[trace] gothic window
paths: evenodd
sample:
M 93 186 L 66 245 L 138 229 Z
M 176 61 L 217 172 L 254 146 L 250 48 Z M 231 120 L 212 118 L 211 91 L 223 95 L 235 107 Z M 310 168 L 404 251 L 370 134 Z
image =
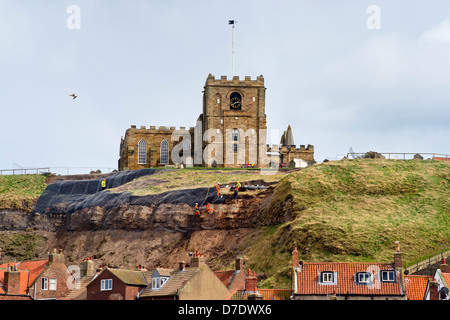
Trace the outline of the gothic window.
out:
M 160 159 L 160 163 L 163 164 L 169 164 L 169 145 L 167 140 L 165 139 L 161 142 L 161 146 L 160 150 L 161 152 Z
M 138 148 L 138 164 L 146 164 L 147 146 L 146 140 L 142 139 L 139 141 Z
M 233 148 L 233 152 L 238 152 L 239 135 L 239 133 L 238 129 L 233 129 L 232 132 L 232 140 Z

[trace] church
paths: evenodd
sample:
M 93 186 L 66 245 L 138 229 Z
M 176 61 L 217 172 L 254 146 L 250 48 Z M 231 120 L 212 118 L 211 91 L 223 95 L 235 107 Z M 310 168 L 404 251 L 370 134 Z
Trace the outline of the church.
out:
M 132 125 L 121 139 L 118 167 L 120 171 L 131 170 L 153 167 L 176 166 L 182 165 L 186 167 L 221 167 L 228 168 L 255 167 L 260 168 L 284 166 L 297 167 L 304 167 L 314 162 L 314 145 L 300 145 L 298 149 L 294 142 L 290 124 L 281 137 L 279 145 L 270 145 L 266 143 L 268 132 L 266 127 L 265 98 L 266 89 L 262 75 L 252 79 L 248 76 L 241 80 L 237 75 L 228 80 L 225 75 L 217 79 L 209 73 L 204 86 L 202 112 L 199 116 L 194 127 L 179 127 L 152 126 L 148 127 Z

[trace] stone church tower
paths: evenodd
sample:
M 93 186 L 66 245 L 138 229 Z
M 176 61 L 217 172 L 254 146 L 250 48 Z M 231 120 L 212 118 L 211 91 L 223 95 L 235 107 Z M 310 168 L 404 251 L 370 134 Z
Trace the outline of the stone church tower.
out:
M 203 112 L 198 119 L 198 123 L 201 124 L 205 140 L 203 145 L 205 166 L 234 167 L 239 167 L 243 164 L 254 164 L 257 168 L 265 165 L 263 158 L 267 153 L 266 136 L 265 89 L 263 76 L 259 76 L 253 81 L 249 76 L 241 80 L 235 75 L 230 81 L 224 76 L 216 80 L 213 75 L 209 74 L 204 87 L 203 102 Z
M 305 162 L 313 160 L 314 147 L 309 145 L 306 149 L 303 145 L 298 149 L 294 144 L 290 126 L 282 138 L 280 145 L 275 147 L 276 152 L 266 144 L 267 133 L 265 107 L 265 89 L 263 76 L 259 76 L 253 80 L 247 75 L 243 80 L 236 76 L 229 80 L 225 75 L 217 79 L 209 73 L 204 86 L 202 113 L 198 118 L 194 127 L 184 128 L 145 126 L 138 128 L 134 125 L 127 129 L 125 135 L 121 140 L 118 167 L 120 171 L 180 164 L 187 166 L 227 167 L 238 168 L 249 165 L 260 168 L 267 167 L 274 162 L 290 162 L 298 158 L 303 158 Z M 268 155 L 268 151 L 275 155 L 276 161 Z

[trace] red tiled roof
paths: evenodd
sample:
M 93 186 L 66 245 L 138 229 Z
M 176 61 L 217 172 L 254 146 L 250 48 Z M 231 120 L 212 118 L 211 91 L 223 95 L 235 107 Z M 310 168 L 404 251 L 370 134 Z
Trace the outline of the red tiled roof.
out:
M 228 289 L 233 279 L 235 272 L 235 270 L 226 270 L 224 271 L 214 271 L 214 273 Z
M 424 300 L 425 293 L 427 288 L 428 280 L 433 277 L 422 275 L 405 275 L 405 282 L 407 298 L 409 300 Z
M 4 281 L 4 274 L 8 269 L 9 266 L 16 266 L 17 271 L 20 272 L 20 287 L 19 285 L 20 294 L 24 295 L 27 294 L 28 289 L 45 269 L 50 261 L 48 260 L 39 260 L 37 261 L 29 261 L 19 262 L 7 263 L 0 265 L 0 294 L 5 294 Z
M 292 290 L 288 289 L 259 289 L 258 287 L 258 292 L 262 295 L 262 299 L 265 300 L 290 300 L 290 298 Z
M 450 273 L 442 273 L 443 276 L 448 286 L 450 286 Z
M 395 272 L 397 281 L 393 282 L 381 282 L 379 276 L 378 272 L 382 270 L 394 270 L 393 263 L 362 263 L 344 262 L 312 263 L 304 262 L 300 272 L 297 272 L 297 290 L 296 294 L 307 295 L 330 295 L 334 292 L 338 295 L 366 295 L 370 296 L 375 295 L 403 295 L 401 284 L 399 280 L 399 271 Z M 355 282 L 355 274 L 359 272 L 371 272 L 379 277 L 374 276 L 373 284 L 360 284 Z M 319 283 L 319 275 L 325 271 L 330 271 L 336 273 L 336 282 L 332 284 L 327 284 Z

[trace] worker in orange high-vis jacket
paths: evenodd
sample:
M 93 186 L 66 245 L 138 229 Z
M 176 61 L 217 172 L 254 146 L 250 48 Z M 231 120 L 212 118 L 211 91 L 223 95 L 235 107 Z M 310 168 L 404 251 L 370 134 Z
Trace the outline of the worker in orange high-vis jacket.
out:
M 207 203 L 206 208 L 208 214 L 212 214 L 214 211 L 214 209 L 212 208 L 210 203 Z
M 216 185 L 217 197 L 221 196 L 220 195 L 220 186 L 219 181 Z
M 200 211 L 198 209 L 198 203 L 196 203 L 195 206 L 195 213 L 196 215 L 200 215 Z

